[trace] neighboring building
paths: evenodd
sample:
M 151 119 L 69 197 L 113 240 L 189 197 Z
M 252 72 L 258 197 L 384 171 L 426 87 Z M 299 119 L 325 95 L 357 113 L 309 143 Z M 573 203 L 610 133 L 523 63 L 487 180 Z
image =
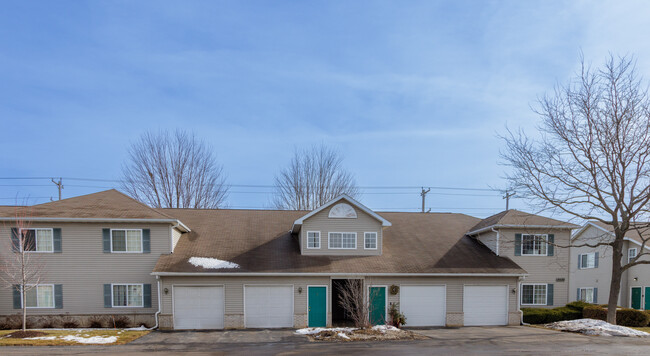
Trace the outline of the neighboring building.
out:
M 519 303 L 522 308 L 539 307 L 557 307 L 566 305 L 569 300 L 569 249 L 560 247 L 570 245 L 571 231 L 579 226 L 557 220 L 514 210 L 507 210 L 485 219 L 471 229 L 468 235 L 473 236 L 489 248 L 498 256 L 510 259 L 529 273 L 520 283 L 520 298 Z
M 572 291 L 571 300 L 580 300 L 597 304 L 607 304 L 609 296 L 612 268 L 611 246 L 605 246 L 591 247 L 571 247 L 571 280 L 570 287 Z M 622 273 L 618 306 L 646 310 L 650 310 L 650 264 L 635 265 Z M 572 236 L 573 244 L 578 246 L 585 244 L 595 245 L 600 242 L 608 242 L 614 239 L 613 229 L 611 225 L 590 221 Z M 623 264 L 636 257 L 641 251 L 643 239 L 637 230 L 630 230 L 626 235 L 623 245 Z M 649 238 L 644 232 L 644 238 Z M 640 259 L 647 259 L 645 255 Z
M 522 287 L 527 294 L 529 281 L 547 286 L 544 290 L 535 286 L 530 292 L 534 301 L 555 305 L 566 304 L 566 272 L 556 271 L 555 266 L 565 264 L 568 255 L 538 241 L 539 233 L 557 241 L 567 240 L 572 225 L 511 210 L 484 220 L 462 214 L 428 213 L 374 212 L 344 194 L 313 211 L 152 209 L 114 190 L 33 206 L 27 215 L 34 231 L 38 253 L 45 261 L 49 273 L 36 294 L 28 297 L 30 315 L 63 314 L 74 316 L 124 315 L 169 329 L 199 329 L 325 326 L 346 323 L 346 315 L 336 301 L 346 279 L 361 279 L 373 297 L 371 319 L 378 322 L 386 321 L 389 305 L 398 303 L 410 326 L 519 325 L 519 292 Z M 0 316 L 16 313 L 20 307 L 20 290 L 0 289 Z M 11 241 L 14 208 L 0 206 L 0 215 L 6 224 L 0 230 L 0 239 Z

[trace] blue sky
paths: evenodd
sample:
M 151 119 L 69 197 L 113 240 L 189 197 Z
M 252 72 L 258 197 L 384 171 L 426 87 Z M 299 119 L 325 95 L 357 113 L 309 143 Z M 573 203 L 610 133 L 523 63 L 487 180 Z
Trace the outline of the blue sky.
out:
M 294 148 L 322 142 L 336 147 L 345 155 L 345 166 L 355 174 L 359 186 L 437 186 L 484 188 L 505 186 L 498 155 L 502 144 L 495 135 L 507 125 L 533 130 L 538 119 L 531 110 L 536 98 L 572 76 L 577 69 L 580 50 L 594 65 L 601 65 L 608 53 L 637 55 L 640 72 L 650 78 L 650 46 L 647 38 L 650 7 L 645 2 L 493 1 L 32 1 L 3 3 L 0 15 L 0 119 L 4 128 L 0 146 L 0 177 L 78 177 L 118 179 L 128 145 L 147 129 L 187 128 L 194 131 L 213 147 L 232 184 L 270 185 L 275 174 L 289 161 Z M 501 198 L 488 192 L 432 190 L 427 204 L 434 211 L 454 211 L 485 217 L 505 207 Z M 30 202 L 44 202 L 55 196 L 55 187 L 46 180 L 1 180 L 0 205 L 31 197 Z M 388 190 L 366 189 L 361 201 L 375 210 L 414 210 L 420 207 L 419 190 Z M 272 197 L 262 188 L 233 188 L 228 203 L 231 207 L 268 207 Z M 64 198 L 97 191 L 115 183 L 65 180 Z M 523 201 L 513 200 L 514 208 L 528 209 Z M 370 194 L 380 192 L 408 194 Z

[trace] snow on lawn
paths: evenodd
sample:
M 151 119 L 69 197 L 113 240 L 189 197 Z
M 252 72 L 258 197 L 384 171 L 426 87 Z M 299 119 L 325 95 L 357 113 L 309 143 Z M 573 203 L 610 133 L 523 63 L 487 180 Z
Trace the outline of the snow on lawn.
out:
M 574 320 L 563 321 L 547 324 L 546 327 L 556 330 L 582 333 L 586 335 L 611 336 L 632 336 L 645 337 L 650 336 L 650 334 L 645 332 L 622 326 L 614 325 L 601 320 L 589 319 L 580 319 Z
M 305 328 L 296 330 L 296 333 L 299 334 L 306 335 L 310 335 L 317 334 L 323 331 L 330 331 L 339 333 L 350 332 L 351 332 L 358 329 L 354 328 L 324 328 L 319 327 L 315 328 Z
M 396 331 L 400 329 L 390 325 L 377 325 L 372 327 L 372 330 L 375 330 L 383 332 L 390 331 Z
M 109 336 L 105 337 L 101 336 L 87 337 L 83 337 L 72 335 L 62 336 L 61 339 L 67 341 L 72 341 L 85 344 L 105 344 L 114 343 L 118 340 L 116 336 Z
M 202 267 L 208 269 L 234 269 L 241 267 L 237 264 L 232 262 L 220 260 L 215 258 L 196 257 L 192 257 L 187 261 L 191 264 L 198 267 Z

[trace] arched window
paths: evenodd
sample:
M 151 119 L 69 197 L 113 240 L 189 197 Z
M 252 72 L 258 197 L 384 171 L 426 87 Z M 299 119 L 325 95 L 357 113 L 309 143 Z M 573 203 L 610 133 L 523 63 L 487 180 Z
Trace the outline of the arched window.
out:
M 330 209 L 328 217 L 331 218 L 357 218 L 356 212 L 354 208 L 348 204 L 344 203 L 339 203 Z

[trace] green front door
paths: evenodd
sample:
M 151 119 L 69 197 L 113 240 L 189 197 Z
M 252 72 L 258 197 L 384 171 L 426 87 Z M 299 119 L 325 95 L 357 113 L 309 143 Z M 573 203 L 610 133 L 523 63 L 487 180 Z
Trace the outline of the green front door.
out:
M 644 310 L 649 311 L 650 311 L 650 296 L 649 298 L 650 292 L 650 287 L 645 287 L 645 305 Z
M 370 321 L 372 325 L 382 325 L 386 324 L 386 287 L 369 287 L 370 308 L 369 312 L 370 316 Z
M 308 287 L 308 327 L 326 327 L 326 306 L 327 300 L 326 287 L 322 286 L 316 287 Z
M 640 287 L 633 287 L 631 290 L 631 308 L 640 310 L 641 308 L 641 300 L 642 288 Z

